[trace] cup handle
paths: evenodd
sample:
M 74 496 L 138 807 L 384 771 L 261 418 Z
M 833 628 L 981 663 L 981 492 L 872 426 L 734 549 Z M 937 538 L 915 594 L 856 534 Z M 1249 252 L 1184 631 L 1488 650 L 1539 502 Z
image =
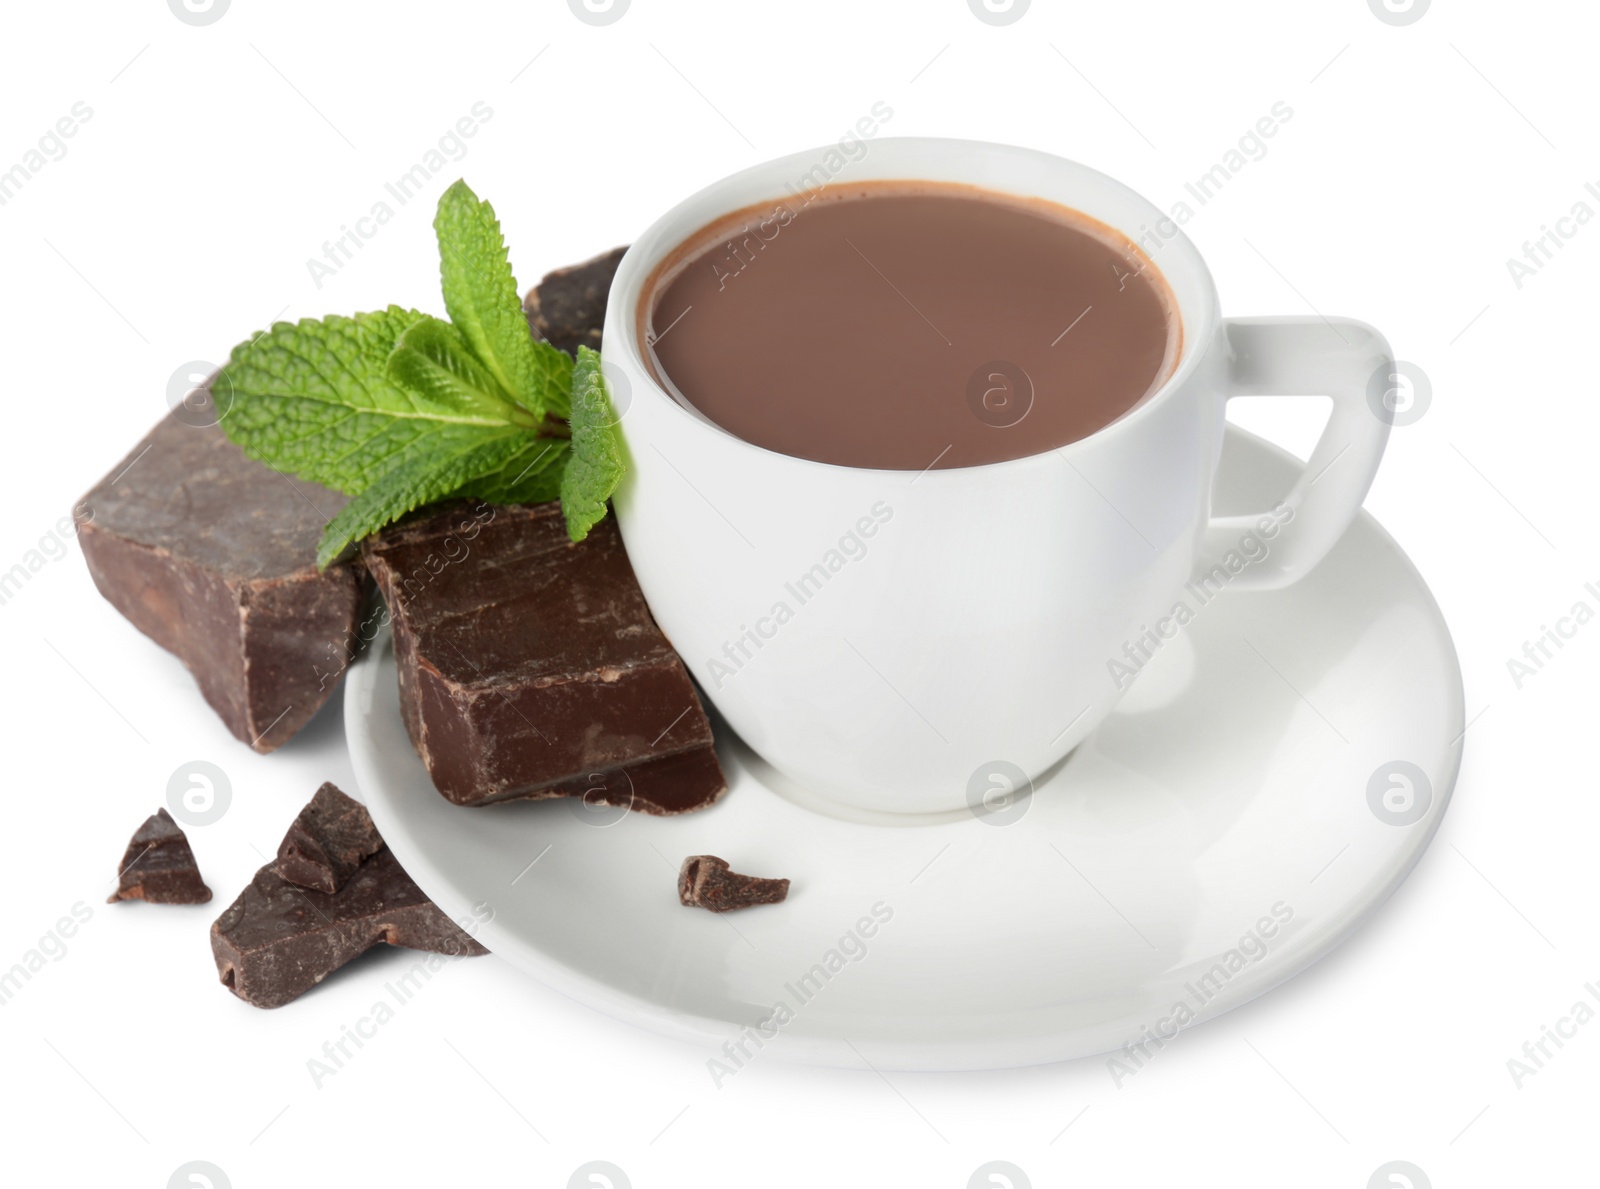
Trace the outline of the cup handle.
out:
M 1227 583 L 1230 589 L 1269 590 L 1285 587 L 1300 579 L 1326 556 L 1354 519 L 1371 484 L 1384 451 L 1392 419 L 1369 405 L 1369 388 L 1375 376 L 1390 377 L 1395 362 L 1385 338 L 1371 326 L 1353 319 L 1288 316 L 1224 319 L 1222 329 L 1229 359 L 1225 399 L 1246 395 L 1327 395 L 1333 400 L 1329 419 L 1304 471 L 1279 507 L 1285 510 L 1212 518 L 1204 532 L 1199 553 L 1202 577 L 1232 553 L 1248 562 Z M 1242 546 L 1251 535 L 1260 544 L 1268 520 L 1274 525 L 1268 556 L 1252 562 Z

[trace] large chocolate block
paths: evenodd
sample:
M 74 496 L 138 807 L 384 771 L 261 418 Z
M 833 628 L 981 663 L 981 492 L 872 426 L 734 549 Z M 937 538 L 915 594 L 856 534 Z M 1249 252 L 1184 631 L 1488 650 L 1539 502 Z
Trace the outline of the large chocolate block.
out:
M 626 250 L 626 245 L 581 263 L 550 272 L 524 298 L 524 309 L 534 335 L 575 356 L 580 344 L 599 351 L 609 289 L 616 270 Z
M 269 752 L 291 738 L 329 698 L 355 647 L 358 621 L 370 588 L 358 558 L 338 563 L 319 573 L 313 561 L 322 526 L 347 502 L 344 496 L 315 484 L 296 480 L 249 459 L 215 426 L 193 427 L 174 415 L 166 418 L 87 495 L 80 540 L 91 574 L 101 593 L 138 628 L 181 659 L 233 734 L 260 752 Z
M 461 805 L 480 805 L 509 799 L 571 796 L 658 813 L 678 812 L 712 803 L 727 787 L 713 751 L 710 726 L 686 669 L 649 614 L 613 519 L 602 521 L 580 545 L 569 541 L 558 502 L 531 506 L 454 505 L 388 528 L 364 543 L 365 559 L 391 611 L 404 723 L 441 794 Z

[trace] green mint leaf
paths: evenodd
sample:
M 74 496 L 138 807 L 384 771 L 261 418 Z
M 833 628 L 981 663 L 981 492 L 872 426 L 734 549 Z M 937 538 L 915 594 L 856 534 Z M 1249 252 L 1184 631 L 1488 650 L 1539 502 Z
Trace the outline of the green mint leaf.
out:
M 378 530 L 413 509 L 452 495 L 472 480 L 495 472 L 523 448 L 529 437 L 526 431 L 440 424 L 390 460 L 390 465 L 346 505 L 325 528 L 316 554 L 319 570 L 334 562 L 350 544 Z
M 542 405 L 547 414 L 565 420 L 570 417 L 570 396 L 574 358 L 546 341 L 532 340 L 536 361 L 540 370 L 540 388 Z
M 362 490 L 403 453 L 442 425 L 505 427 L 509 420 L 443 394 L 419 392 L 396 382 L 389 372 L 389 360 L 405 331 L 426 317 L 420 312 L 393 306 L 380 312 L 281 323 L 235 347 L 215 386 L 219 400 L 231 401 L 221 423 L 227 436 L 250 457 L 275 468 L 353 495 Z
M 499 223 L 489 202 L 479 200 L 463 180 L 456 181 L 440 198 L 434 224 L 440 248 L 443 297 L 450 319 L 481 364 L 493 375 L 505 394 L 539 419 L 552 409 L 551 388 L 560 388 L 558 350 L 538 351 L 528 325 Z
M 606 503 L 623 476 L 626 466 L 616 415 L 609 398 L 598 352 L 580 345 L 573 372 L 571 394 L 571 450 L 560 486 L 560 496 L 570 539 L 582 541 L 592 527 L 606 516 Z
M 562 438 L 530 438 L 526 445 L 499 469 L 467 484 L 456 495 L 497 504 L 543 503 L 559 498 L 562 479 L 570 450 L 570 442 Z
M 448 407 L 481 415 L 488 422 L 508 423 L 534 429 L 539 423 L 532 414 L 504 399 L 494 378 L 477 362 L 454 327 L 436 318 L 425 317 L 402 333 L 388 361 L 389 376 L 407 390 L 438 407 Z

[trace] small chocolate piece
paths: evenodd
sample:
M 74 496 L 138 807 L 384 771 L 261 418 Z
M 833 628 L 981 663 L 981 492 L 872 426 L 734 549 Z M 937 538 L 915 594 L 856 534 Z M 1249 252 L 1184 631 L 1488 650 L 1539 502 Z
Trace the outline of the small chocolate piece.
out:
M 322 785 L 294 822 L 280 845 L 276 866 L 279 874 L 290 883 L 332 895 L 339 891 L 364 860 L 376 853 L 384 844 L 366 808 L 329 782 Z
M 385 846 L 362 864 L 340 891 L 332 895 L 292 885 L 269 862 L 211 927 L 211 942 L 221 981 L 240 998 L 258 1007 L 273 1008 L 291 1001 L 358 956 L 381 943 L 452 956 L 478 956 L 488 952 L 427 899 Z
M 576 796 L 653 813 L 676 813 L 709 805 L 726 790 L 706 716 L 685 667 L 650 616 L 613 519 L 602 520 L 580 545 L 569 541 L 558 502 L 529 506 L 454 505 L 392 526 L 364 543 L 365 558 L 391 610 L 403 718 L 411 739 L 439 791 L 453 803 L 476 806 L 510 799 Z
M 680 869 L 678 887 L 680 902 L 686 906 L 703 908 L 719 913 L 758 905 L 778 903 L 786 899 L 790 884 L 787 878 L 766 878 L 744 875 L 731 871 L 727 862 L 713 854 L 686 857 Z
M 131 838 L 121 864 L 118 891 L 108 898 L 107 903 L 132 900 L 171 904 L 201 904 L 212 899 L 212 892 L 202 879 L 193 853 L 185 835 L 164 807 L 144 822 Z
M 259 752 L 270 752 L 293 736 L 329 698 L 355 648 L 358 623 L 370 587 L 357 559 L 317 572 L 314 554 L 323 526 L 347 498 L 318 485 L 293 479 L 247 458 L 216 426 L 196 427 L 179 419 L 180 410 L 165 419 L 87 495 L 80 540 L 91 575 L 102 594 L 139 629 L 181 659 L 232 733 Z
M 616 270 L 628 247 L 623 246 L 579 264 L 556 270 L 548 274 L 525 297 L 524 308 L 533 333 L 574 356 L 580 344 L 599 351 L 609 289 Z

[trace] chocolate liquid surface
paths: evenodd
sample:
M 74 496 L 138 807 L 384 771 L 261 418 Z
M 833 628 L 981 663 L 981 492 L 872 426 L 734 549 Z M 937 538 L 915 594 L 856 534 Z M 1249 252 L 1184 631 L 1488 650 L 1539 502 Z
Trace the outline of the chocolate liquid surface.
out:
M 728 215 L 685 241 L 649 278 L 638 317 L 650 367 L 670 392 L 734 435 L 774 451 L 838 465 L 909 470 L 970 466 L 1037 454 L 1081 439 L 1121 417 L 1164 383 L 1176 366 L 1182 329 L 1171 292 L 1153 265 L 1119 233 L 1069 208 L 954 184 L 926 182 L 868 182 L 775 200 Z

